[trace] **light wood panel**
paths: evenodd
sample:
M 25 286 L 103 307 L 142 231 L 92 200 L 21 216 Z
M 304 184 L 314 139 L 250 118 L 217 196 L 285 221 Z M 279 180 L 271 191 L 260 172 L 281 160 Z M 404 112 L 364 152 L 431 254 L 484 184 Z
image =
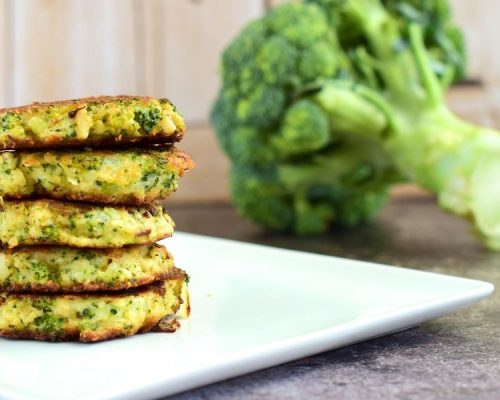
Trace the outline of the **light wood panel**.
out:
M 176 0 L 79 0 L 0 0 L 2 18 L 7 18 L 4 8 L 10 8 L 12 15 L 11 27 L 0 26 L 0 35 L 9 35 L 8 41 L 15 50 L 5 67 L 12 72 L 13 91 L 1 90 L 9 95 L 0 98 L 0 106 L 20 105 L 27 102 L 105 94 L 132 93 L 172 98 L 189 121 L 206 123 L 211 105 L 219 85 L 219 61 L 222 50 L 247 22 L 261 14 L 264 9 L 263 0 L 200 0 L 194 1 Z M 0 79 L 6 79 L 4 67 Z
M 142 51 L 146 60 L 144 81 L 146 85 L 146 93 L 155 96 L 168 96 L 179 106 L 188 121 L 205 123 L 208 119 L 209 111 L 219 85 L 219 63 L 221 52 L 231 39 L 241 30 L 242 26 L 262 13 L 263 9 L 263 0 L 200 0 L 196 1 L 176 0 L 152 0 L 144 11 L 143 20 L 145 45 Z
M 469 76 L 475 78 L 480 78 L 486 85 L 497 87 L 500 83 L 500 54 L 498 51 L 498 38 L 500 34 L 500 25 L 498 22 L 500 15 L 500 3 L 496 0 L 483 0 L 479 1 L 463 0 L 451 0 L 455 17 L 458 24 L 464 31 L 467 45 L 468 57 Z
M 288 2 L 288 0 L 268 0 L 267 2 L 268 8 L 270 8 L 280 4 Z
M 136 75 L 135 40 L 134 41 L 132 0 L 120 0 L 119 4 L 114 0 L 12 0 L 8 2 L 11 9 L 12 19 L 10 38 L 14 46 L 12 59 L 7 61 L 7 66 L 13 75 L 14 86 L 11 96 L 7 100 L 8 105 L 17 105 L 29 102 L 105 94 L 133 93 L 138 91 Z
M 229 161 L 219 148 L 215 135 L 210 126 L 191 128 L 183 140 L 179 145 L 180 148 L 188 152 L 196 162 L 196 167 L 185 175 L 181 180 L 178 191 L 167 201 L 170 203 L 197 203 L 201 202 L 214 203 L 227 202 L 229 198 L 229 182 L 228 177 L 229 165 Z
M 466 85 L 453 87 L 447 94 L 446 100 L 451 110 L 464 119 L 471 122 L 482 125 L 492 127 L 500 127 L 500 120 L 495 115 L 495 109 L 494 105 L 490 100 L 490 93 L 484 88 L 480 86 L 473 86 Z
M 8 84 L 8 71 L 6 71 L 6 61 L 8 57 L 9 51 L 8 46 L 10 45 L 10 41 L 8 35 L 9 30 L 8 19 L 8 15 L 7 2 L 3 1 L 0 1 L 0 107 L 7 102 Z

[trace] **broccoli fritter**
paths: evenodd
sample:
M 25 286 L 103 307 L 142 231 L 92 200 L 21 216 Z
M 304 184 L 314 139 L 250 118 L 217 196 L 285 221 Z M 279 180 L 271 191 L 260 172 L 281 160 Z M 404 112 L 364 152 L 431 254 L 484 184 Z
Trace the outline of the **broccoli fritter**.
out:
M 153 204 L 142 207 L 115 207 L 100 205 L 94 205 L 42 199 L 38 200 L 14 201 L 4 201 L 0 206 L 0 244 L 12 247 L 27 245 L 39 245 L 43 244 L 101 248 L 118 247 L 134 244 L 148 244 L 172 235 L 174 228 L 174 223 L 169 215 L 163 209 L 161 205 Z
M 7 198 L 26 198 L 35 195 L 57 199 L 116 204 L 142 204 L 166 197 L 177 189 L 179 179 L 185 172 L 193 167 L 194 163 L 188 155 L 176 148 L 159 148 L 150 149 L 126 150 L 109 151 L 105 150 L 84 150 L 49 152 L 0 152 L 0 196 Z
M 118 96 L 114 97 L 97 97 L 47 103 L 36 103 L 21 107 L 0 110 L 0 149 L 54 148 L 64 146 L 98 146 L 114 144 L 147 143 L 172 143 L 181 139 L 186 127 L 183 119 L 171 102 L 165 99 L 157 99 L 145 97 Z
M 71 293 L 100 290 L 123 290 L 149 284 L 156 281 L 165 279 L 172 273 L 174 266 L 172 257 L 162 245 L 138 245 L 112 249 L 82 249 L 60 246 L 34 246 L 0 250 L 0 290 L 11 292 L 67 292 Z
M 78 340 L 84 342 L 94 342 L 156 330 L 167 332 L 174 332 L 180 326 L 176 318 L 186 318 L 189 314 L 189 297 L 187 289 L 187 276 L 182 270 L 176 270 L 176 274 L 166 280 L 136 289 L 118 292 L 99 292 L 75 294 L 21 294 L 0 292 L 0 337 L 58 341 L 69 340 Z

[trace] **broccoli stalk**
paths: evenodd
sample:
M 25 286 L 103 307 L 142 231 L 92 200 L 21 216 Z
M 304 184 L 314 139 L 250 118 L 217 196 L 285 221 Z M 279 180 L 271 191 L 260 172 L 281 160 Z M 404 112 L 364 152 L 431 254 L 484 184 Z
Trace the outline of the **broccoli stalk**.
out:
M 233 202 L 242 214 L 269 228 L 303 234 L 324 232 L 333 224 L 354 226 L 374 217 L 384 202 L 388 188 L 403 179 L 413 181 L 436 194 L 440 205 L 447 210 L 472 220 L 477 231 L 489 247 L 500 250 L 500 212 L 496 212 L 496 199 L 500 199 L 500 185 L 496 185 L 495 174 L 499 173 L 500 137 L 497 132 L 462 121 L 446 108 L 443 93 L 452 82 L 464 75 L 464 50 L 460 31 L 452 24 L 447 1 L 423 2 L 412 0 L 304 0 L 277 7 L 244 29 L 223 54 L 223 86 L 212 113 L 212 119 L 221 143 L 233 162 L 232 173 Z
M 401 39 L 397 20 L 386 11 L 380 2 L 371 0 L 359 0 L 348 2 L 362 8 L 362 12 L 356 10 L 375 56 L 383 66 L 377 70 L 386 86 L 385 98 L 387 102 L 383 107 L 389 118 L 396 123 L 385 141 L 385 147 L 402 174 L 437 195 L 440 206 L 453 213 L 472 219 L 479 234 L 490 248 L 500 249 L 500 208 L 494 205 L 500 197 L 500 189 L 495 188 L 495 173 L 500 171 L 500 161 L 497 161 L 500 147 L 500 136 L 498 132 L 462 121 L 447 108 L 444 98 L 445 81 L 441 83 L 432 69 L 425 45 L 422 27 L 415 22 L 408 24 L 408 48 L 395 52 L 395 46 Z M 369 19 L 369 15 L 378 15 L 376 19 Z

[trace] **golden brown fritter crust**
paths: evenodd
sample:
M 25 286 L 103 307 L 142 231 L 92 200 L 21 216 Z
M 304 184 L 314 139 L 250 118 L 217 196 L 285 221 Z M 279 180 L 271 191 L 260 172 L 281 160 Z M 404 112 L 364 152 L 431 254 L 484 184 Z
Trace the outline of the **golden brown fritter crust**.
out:
M 177 189 L 179 179 L 194 166 L 193 160 L 183 151 L 170 147 L 157 147 L 153 149 L 134 149 L 82 151 L 36 152 L 0 152 L 0 196 L 9 199 L 22 199 L 37 196 L 56 199 L 109 204 L 122 204 L 139 205 L 166 198 Z
M 26 115 L 35 116 L 54 109 L 61 110 L 60 115 L 54 117 L 49 123 L 60 124 L 63 119 L 70 121 L 70 125 L 74 130 L 74 119 L 79 111 L 89 106 L 112 105 L 125 108 L 135 104 L 138 109 L 150 110 L 154 108 L 160 109 L 161 105 L 168 105 L 169 116 L 172 120 L 173 127 L 167 130 L 161 129 L 159 125 L 151 130 L 147 130 L 142 127 L 132 134 L 127 134 L 126 129 L 122 132 L 118 132 L 102 134 L 89 134 L 85 137 L 74 135 L 65 135 L 61 133 L 61 129 L 50 131 L 46 135 L 35 134 L 29 131 L 29 122 L 17 123 L 23 127 L 23 134 L 11 129 L 7 131 L 0 130 L 0 149 L 39 149 L 81 146 L 98 147 L 128 144 L 151 144 L 172 143 L 180 141 L 183 137 L 185 130 L 185 123 L 173 104 L 167 99 L 156 99 L 151 97 L 118 95 L 120 96 L 102 96 L 50 102 L 37 102 L 23 106 L 0 109 L 0 122 L 4 122 L 3 117 L 9 114 L 20 116 Z M 2 125 L 7 126 L 7 122 Z
M 35 332 L 28 330 L 13 331 L 3 330 L 0 329 L 0 337 L 11 339 L 17 339 L 60 342 L 69 341 L 94 342 L 103 341 L 128 336 L 118 329 L 109 330 L 103 334 L 98 334 L 91 332 L 82 333 L 78 330 L 69 330 L 64 333 L 64 335 L 52 332 Z M 157 319 L 152 318 L 146 322 L 135 334 L 146 333 L 151 331 L 158 323 Z M 175 329 L 166 332 L 174 332 L 181 325 L 177 325 Z
M 163 272 L 155 275 L 137 279 L 133 283 L 130 281 L 117 284 L 110 286 L 109 284 L 101 283 L 77 284 L 74 285 L 69 289 L 62 288 L 60 284 L 52 281 L 45 284 L 26 284 L 22 285 L 18 284 L 0 285 L 0 291 L 4 291 L 10 293 L 27 293 L 27 292 L 40 294 L 43 293 L 80 293 L 111 290 L 112 291 L 125 290 L 147 285 L 170 278 L 170 272 Z
M 151 292 L 161 295 L 165 294 L 165 288 L 163 284 L 164 281 L 158 281 L 148 285 L 122 290 L 101 290 L 76 293 L 43 293 L 23 292 L 9 293 L 9 295 L 35 299 L 41 296 L 48 297 L 56 297 L 62 299 L 70 300 L 76 298 L 92 298 L 97 296 L 102 298 L 115 299 L 126 297 L 132 295 L 140 295 Z M 174 267 L 169 273 L 168 280 L 189 280 L 188 275 L 184 270 Z M 0 305 L 1 303 L 1 295 L 0 297 Z
M 34 328 L 34 323 L 29 323 L 29 328 L 19 328 L 18 320 L 13 322 L 16 327 L 2 327 L 2 321 L 0 321 L 0 337 L 15 339 L 29 339 L 49 341 L 72 341 L 93 342 L 107 340 L 152 331 L 173 332 L 180 326 L 175 315 L 182 305 L 188 311 L 190 307 L 182 304 L 190 301 L 186 289 L 186 281 L 187 277 L 182 270 L 177 270 L 176 277 L 141 288 L 118 292 L 102 292 L 79 294 L 52 295 L 18 294 L 10 294 L 0 293 L 0 315 L 8 302 L 36 304 L 44 302 L 51 305 L 51 299 L 57 300 L 58 304 L 67 303 L 67 307 L 72 308 L 76 302 L 81 302 L 87 299 L 92 303 L 106 304 L 103 306 L 115 311 L 115 315 L 109 317 L 106 327 L 89 328 L 81 320 L 87 318 L 77 312 L 73 322 L 65 320 L 63 325 L 59 326 L 55 329 L 48 328 Z M 143 318 L 138 326 L 129 313 L 129 298 L 131 302 L 141 297 L 145 300 L 138 303 L 145 308 L 140 310 Z M 61 317 L 62 313 L 54 312 L 49 308 L 58 306 L 49 305 L 48 311 L 43 311 L 39 319 L 53 312 L 57 319 Z M 122 310 L 123 304 L 126 304 L 126 314 L 122 314 L 113 322 L 113 317 Z M 155 302 L 161 302 L 165 297 L 165 304 L 158 306 Z M 148 312 L 150 306 L 154 309 Z M 187 317 L 181 314 L 180 318 Z

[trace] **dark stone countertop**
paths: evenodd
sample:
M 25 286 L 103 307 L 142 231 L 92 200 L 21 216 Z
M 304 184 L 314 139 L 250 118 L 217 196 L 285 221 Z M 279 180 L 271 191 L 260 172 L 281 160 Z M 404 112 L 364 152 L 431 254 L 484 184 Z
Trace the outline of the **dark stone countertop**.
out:
M 500 399 L 500 295 L 498 291 L 487 299 L 467 309 L 408 330 L 296 361 L 187 392 L 173 397 L 177 399 L 296 399 L 310 398 L 383 399 Z M 170 210 L 179 230 L 286 248 L 372 261 L 411 268 L 489 281 L 500 288 L 500 255 L 485 250 L 472 235 L 466 223 L 442 212 L 427 198 L 394 199 L 384 210 L 375 223 L 352 231 L 336 231 L 327 236 L 308 238 L 301 238 L 265 233 L 258 228 L 236 216 L 230 206 L 177 206 Z

